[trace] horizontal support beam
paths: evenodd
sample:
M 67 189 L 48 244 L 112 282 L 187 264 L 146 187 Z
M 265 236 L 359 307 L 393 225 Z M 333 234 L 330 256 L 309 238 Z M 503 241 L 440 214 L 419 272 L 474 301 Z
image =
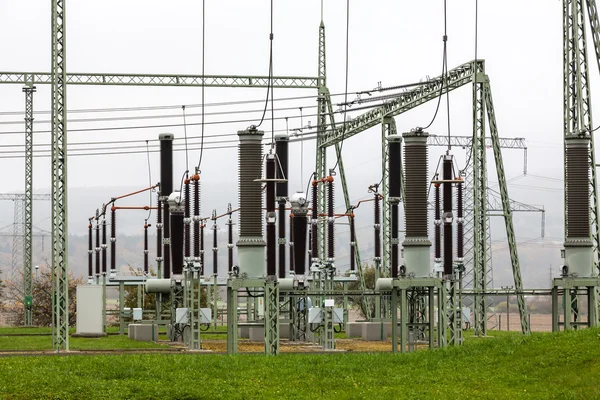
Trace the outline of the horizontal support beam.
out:
M 13 200 L 11 201 L 20 200 L 25 200 L 26 195 L 22 193 L 0 193 L 0 200 Z M 43 200 L 50 201 L 51 199 L 51 195 L 49 194 L 33 194 L 32 196 L 32 200 Z
M 136 74 L 75 73 L 67 73 L 67 85 L 97 85 L 120 86 L 167 86 L 216 87 L 238 87 L 265 88 L 269 86 L 269 76 L 236 76 L 214 75 L 175 75 L 167 74 L 156 75 Z M 0 72 L 0 84 L 11 84 L 32 85 L 51 84 L 51 74 L 38 72 Z M 317 89 L 320 80 L 315 77 L 275 76 L 273 80 L 273 88 L 296 88 Z
M 429 135 L 427 139 L 428 146 L 440 146 L 447 147 L 450 140 L 450 146 L 463 147 L 472 147 L 472 136 L 451 136 L 449 141 L 448 136 L 440 135 Z M 499 138 L 501 148 L 514 149 L 527 149 L 526 143 L 524 138 Z M 492 141 L 491 137 L 485 137 L 485 143 L 486 147 L 491 148 L 492 146 Z
M 476 60 L 461 65 L 447 72 L 447 78 L 443 76 L 436 77 L 400 94 L 396 97 L 388 100 L 382 105 L 372 109 L 325 133 L 321 147 L 330 147 L 367 129 L 382 123 L 383 118 L 396 116 L 419 106 L 431 100 L 436 99 L 441 95 L 472 82 L 475 76 L 478 82 L 482 82 L 487 78 L 484 73 L 484 60 Z

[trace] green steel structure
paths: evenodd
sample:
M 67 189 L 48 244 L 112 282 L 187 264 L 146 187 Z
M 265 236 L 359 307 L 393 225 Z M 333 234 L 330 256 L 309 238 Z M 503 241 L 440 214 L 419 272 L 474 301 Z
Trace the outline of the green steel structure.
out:
M 23 262 L 24 306 L 25 313 L 24 320 L 25 326 L 31 326 L 32 322 L 33 293 L 32 278 L 32 226 L 33 204 L 33 101 L 33 94 L 36 90 L 36 86 L 28 86 L 22 89 L 25 94 L 25 188 L 24 211 Z M 15 248 L 13 246 L 13 257 Z M 17 205 L 15 201 L 15 210 Z
M 586 19 L 584 13 L 584 1 L 587 6 L 589 20 L 592 31 L 593 42 L 596 55 L 596 60 L 600 70 L 600 24 L 595 0 L 563 0 L 563 63 L 564 129 L 564 137 L 586 133 L 590 134 L 589 170 L 590 202 L 590 222 L 594 252 L 594 262 L 597 270 L 600 274 L 600 233 L 598 225 L 598 214 L 597 180 L 595 164 L 593 125 L 592 117 L 587 48 L 587 38 Z M 565 191 L 565 214 L 567 205 L 566 190 Z M 567 228 L 565 218 L 565 233 Z M 565 190 L 567 183 L 565 178 Z
M 65 0 L 57 0 L 52 2 L 52 70 L 51 74 L 52 94 L 52 217 L 52 272 L 54 293 L 52 297 L 53 301 L 53 318 L 52 343 L 57 352 L 61 350 L 69 350 L 69 339 L 68 330 L 69 326 L 68 315 L 69 310 L 68 299 L 68 227 L 67 176 L 67 118 L 66 61 L 66 41 Z
M 486 102 L 488 107 L 487 119 L 493 119 L 490 123 L 490 138 L 495 155 L 498 179 L 501 184 L 501 193 L 505 223 L 514 234 L 508 237 L 516 291 L 522 291 L 522 283 L 510 208 L 510 202 L 506 188 L 506 181 L 501 164 L 500 141 L 497 131 L 491 98 L 491 91 L 483 60 L 474 60 L 448 71 L 447 75 L 434 78 L 393 98 L 386 97 L 387 102 L 325 132 L 322 139 L 318 141 L 318 146 L 324 148 L 334 145 L 367 129 L 383 123 L 394 117 L 421 105 L 457 88 L 473 83 L 473 135 L 471 153 L 471 159 L 473 175 L 473 217 L 474 247 L 473 264 L 474 288 L 476 292 L 486 292 L 492 268 L 488 268 L 490 255 L 488 248 L 489 235 L 487 209 L 487 195 L 486 138 L 485 134 Z M 475 329 L 478 334 L 485 335 L 487 330 L 487 310 L 486 295 L 475 295 Z M 523 295 L 518 295 L 522 332 L 529 332 Z M 384 199 L 388 192 L 388 181 L 384 178 L 382 191 Z M 389 243 L 390 234 L 384 231 L 385 242 Z M 384 148 L 382 156 L 383 160 L 387 158 Z M 381 174 L 386 174 L 384 166 Z M 386 126 L 382 129 L 386 135 Z

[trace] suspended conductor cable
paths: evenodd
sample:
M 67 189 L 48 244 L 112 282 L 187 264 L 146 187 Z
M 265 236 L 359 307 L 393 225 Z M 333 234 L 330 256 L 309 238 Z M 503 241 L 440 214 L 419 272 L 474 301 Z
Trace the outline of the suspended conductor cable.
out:
M 347 0 L 346 25 L 346 37 L 345 60 L 345 78 L 344 101 L 343 122 L 341 139 L 339 148 L 336 152 L 336 162 L 332 170 L 336 169 L 340 160 L 343 146 L 346 127 L 345 126 L 347 114 L 347 106 L 348 84 L 349 57 L 349 6 L 350 2 Z
M 186 120 L 185 105 L 182 105 L 183 123 L 184 134 L 185 146 L 185 156 L 186 164 L 185 162 L 186 170 L 189 166 L 188 155 L 188 146 L 187 129 Z
M 270 59 L 271 59 L 270 64 L 270 84 L 271 110 L 271 151 L 273 151 L 273 147 L 275 142 L 274 137 L 274 98 L 273 77 L 274 73 L 273 66 L 272 48 L 273 36 L 273 0 L 271 0 L 271 16 L 270 25 L 271 29 L 270 40 L 270 54 L 271 52 Z
M 271 0 L 271 8 L 270 23 L 271 31 L 269 37 L 269 68 L 268 77 L 267 94 L 264 107 L 263 114 L 259 123 L 256 127 L 260 127 L 264 120 L 268 106 L 269 102 L 269 97 L 272 92 L 273 63 L 273 36 L 274 38 L 273 31 L 273 1 Z
M 197 171 L 200 171 L 201 164 L 203 155 L 204 145 L 204 139 L 205 117 L 205 0 L 203 0 L 202 3 L 202 64 L 201 66 L 202 72 L 201 103 L 201 141 L 199 161 L 197 167 Z M 186 169 L 188 166 L 186 163 Z
M 424 130 L 429 128 L 433 124 L 437 117 L 441 101 L 443 94 L 444 85 L 447 84 L 447 46 L 446 23 L 446 1 L 444 1 L 444 29 L 443 44 L 442 67 L 442 72 L 440 75 L 442 78 L 438 100 L 433 118 L 427 126 L 423 128 Z M 446 79 L 443 78 L 446 77 Z
M 448 71 L 447 50 L 447 42 L 448 38 L 447 33 L 447 2 L 448 1 L 444 0 L 444 53 L 445 75 L 445 81 L 448 86 Z M 448 151 L 452 150 L 451 149 L 451 132 L 450 109 L 449 96 L 449 92 L 447 89 L 446 93 L 447 111 L 447 122 L 448 144 Z

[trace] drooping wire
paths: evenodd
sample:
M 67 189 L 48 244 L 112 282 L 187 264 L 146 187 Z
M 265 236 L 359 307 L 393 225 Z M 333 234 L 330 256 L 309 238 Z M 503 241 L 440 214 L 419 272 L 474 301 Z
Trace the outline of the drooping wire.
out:
M 184 134 L 185 146 L 185 150 L 186 170 L 189 166 L 188 153 L 188 144 L 187 131 L 186 116 L 185 109 L 185 105 L 182 105 L 183 124 Z
M 203 0 L 202 3 L 202 63 L 201 70 L 202 76 L 201 99 L 201 139 L 200 154 L 197 169 L 199 174 L 203 155 L 204 145 L 205 114 L 205 0 Z M 186 168 L 188 167 L 186 164 Z
M 273 0 L 271 0 L 270 26 L 270 71 L 269 80 L 271 103 L 271 152 L 273 151 L 273 147 L 275 143 L 274 136 L 274 121 L 275 119 L 274 114 L 274 110 L 273 79 L 274 72 L 273 67 L 273 55 L 272 57 L 273 49 Z
M 346 37 L 345 60 L 345 80 L 344 99 L 344 103 L 343 120 L 344 124 L 342 130 L 342 134 L 339 148 L 336 152 L 336 162 L 332 170 L 336 169 L 339 163 L 341 156 L 344 142 L 345 126 L 347 114 L 347 106 L 348 84 L 349 57 L 349 23 L 350 13 L 349 8 L 350 2 L 347 0 L 346 8 Z
M 443 77 L 442 78 L 438 100 L 434 114 L 431 120 L 428 125 L 423 128 L 424 130 L 429 128 L 433 124 L 437 117 L 441 101 L 443 94 L 444 86 L 447 85 L 447 76 L 448 72 L 447 57 L 447 45 L 446 22 L 446 0 L 444 0 L 444 30 L 443 43 L 442 66 L 442 73 L 439 75 Z
M 267 96 L 265 99 L 265 106 L 262 117 L 261 116 L 260 121 L 256 127 L 260 127 L 265 119 L 265 115 L 267 114 L 267 109 L 269 105 L 269 97 L 272 92 L 273 80 L 273 0 L 271 0 L 271 32 L 269 35 L 269 82 L 267 85 Z M 271 141 L 275 143 L 275 140 Z
M 447 42 L 448 38 L 447 33 L 447 2 L 448 1 L 444 0 L 444 53 L 445 75 L 445 81 L 448 86 L 448 72 L 447 49 Z M 447 122 L 448 144 L 448 151 L 452 150 L 451 149 L 451 132 L 450 109 L 449 94 L 449 90 L 446 91 L 447 115 Z
M 149 184 L 148 188 L 152 186 L 151 165 L 150 160 L 150 154 L 149 149 L 148 140 L 146 140 L 146 148 L 147 160 L 148 174 L 149 180 Z M 150 207 L 148 211 L 148 215 L 146 219 L 146 221 L 150 219 L 151 217 L 152 210 L 153 194 L 153 190 L 149 190 L 149 197 L 150 201 L 149 203 Z

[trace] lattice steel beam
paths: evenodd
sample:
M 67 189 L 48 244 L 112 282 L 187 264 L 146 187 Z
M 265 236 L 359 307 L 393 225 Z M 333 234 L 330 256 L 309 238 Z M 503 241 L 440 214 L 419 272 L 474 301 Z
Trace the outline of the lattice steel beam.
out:
M 247 76 L 203 75 L 186 75 L 164 74 L 151 75 L 147 74 L 119 74 L 97 73 L 66 73 L 66 85 L 90 85 L 113 86 L 155 86 L 228 87 L 245 87 L 264 88 L 269 87 L 269 76 Z M 0 84 L 24 84 L 31 85 L 52 84 L 52 73 L 38 72 L 0 72 Z M 273 87 L 281 88 L 316 89 L 319 85 L 319 79 L 315 77 L 275 76 L 273 80 Z
M 400 94 L 396 98 L 390 99 L 387 103 L 362 114 L 341 125 L 324 133 L 324 137 L 319 143 L 319 147 L 327 147 L 353 136 L 369 128 L 380 124 L 383 117 L 388 116 L 389 117 L 401 114 L 438 97 L 442 93 L 446 93 L 472 82 L 475 71 L 481 72 L 483 69 L 484 61 L 477 60 L 466 63 L 449 71 L 447 83 L 441 75 L 412 89 Z
M 52 94 L 52 243 L 52 270 L 54 294 L 53 299 L 53 348 L 57 351 L 69 350 L 68 289 L 68 235 L 67 192 L 67 104 L 66 44 L 66 20 L 65 0 L 54 0 L 52 4 L 52 70 L 51 74 Z
M 35 86 L 22 88 L 25 95 L 25 188 L 24 211 L 23 262 L 24 274 L 23 278 L 24 288 L 24 295 L 25 305 L 24 310 L 25 314 L 24 319 L 25 326 L 30 326 L 32 322 L 33 291 L 32 276 L 32 226 L 33 204 L 33 102 L 33 94 L 36 90 Z

